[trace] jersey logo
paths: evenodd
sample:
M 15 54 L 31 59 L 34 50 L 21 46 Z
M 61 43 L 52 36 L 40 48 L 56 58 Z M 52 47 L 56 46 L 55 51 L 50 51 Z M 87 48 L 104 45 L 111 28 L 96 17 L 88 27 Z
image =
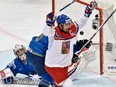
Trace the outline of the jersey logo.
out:
M 36 37 L 36 41 L 39 41 L 43 36 L 43 34 L 42 34 L 38 37 Z
M 62 48 L 61 53 L 64 54 L 68 54 L 70 50 L 70 41 L 66 41 L 68 42 L 62 42 Z
M 16 69 L 16 65 L 15 65 L 14 61 L 10 62 L 8 65 L 9 67 L 13 67 L 13 69 Z

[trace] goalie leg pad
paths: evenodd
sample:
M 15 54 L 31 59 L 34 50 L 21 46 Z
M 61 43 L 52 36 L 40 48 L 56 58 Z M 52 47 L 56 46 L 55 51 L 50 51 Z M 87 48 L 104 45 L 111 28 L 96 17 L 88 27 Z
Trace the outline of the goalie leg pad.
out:
M 80 56 L 81 58 L 85 58 L 88 62 L 94 61 L 96 59 L 95 54 L 95 50 L 96 52 L 95 48 L 92 47 L 87 50 L 81 53 Z
M 81 58 L 79 63 L 76 69 L 76 71 L 69 77 L 73 80 L 76 80 L 81 73 L 81 71 L 82 73 L 84 69 L 85 69 L 89 62 L 84 58 Z

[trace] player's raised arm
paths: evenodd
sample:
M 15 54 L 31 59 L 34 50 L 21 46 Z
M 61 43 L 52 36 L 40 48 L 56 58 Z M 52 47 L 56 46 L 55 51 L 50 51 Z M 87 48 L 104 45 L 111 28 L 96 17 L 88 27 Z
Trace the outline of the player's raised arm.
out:
M 97 2 L 95 1 L 91 1 L 90 4 L 87 5 L 84 12 L 84 15 L 80 17 L 77 23 L 78 24 L 80 29 L 85 25 L 88 19 L 92 13 L 92 12 L 97 6 Z

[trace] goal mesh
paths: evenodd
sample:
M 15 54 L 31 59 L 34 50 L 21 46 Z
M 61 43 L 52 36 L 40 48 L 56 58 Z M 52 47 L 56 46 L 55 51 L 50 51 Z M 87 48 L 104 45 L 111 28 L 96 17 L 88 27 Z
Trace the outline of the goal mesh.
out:
M 96 72 L 101 74 L 106 73 L 116 73 L 116 57 L 113 55 L 116 55 L 116 38 L 116 34 L 115 23 L 113 16 L 105 25 L 96 36 L 92 40 L 94 44 L 93 46 L 97 49 L 96 54 L 97 59 L 89 64 L 88 67 Z M 86 3 L 85 0 L 78 0 L 63 10 L 64 11 L 59 12 L 59 10 L 71 2 L 73 1 L 71 0 L 52 0 L 52 8 L 53 12 L 57 15 L 61 14 L 65 14 L 69 16 L 73 21 L 78 21 L 81 16 L 84 15 L 84 11 L 86 6 L 90 1 L 91 0 L 86 0 Z M 104 20 L 106 20 L 113 10 L 113 6 L 111 5 L 107 5 L 106 8 L 104 2 L 100 2 L 100 0 L 98 0 L 98 8 L 94 10 L 87 23 L 78 33 L 78 39 L 89 39 L 96 31 L 96 29 L 93 29 L 93 22 L 95 18 L 96 13 L 97 14 L 99 15 L 98 26 L 100 26 Z M 82 36 L 80 33 L 82 30 L 84 33 Z
M 116 74 L 116 26 L 114 18 L 114 14 L 103 28 L 103 44 L 106 45 L 102 48 L 104 49 L 103 54 L 103 59 L 104 57 L 103 61 L 104 60 L 103 64 L 104 70 L 103 68 L 104 72 L 105 73 L 107 73 L 111 74 L 109 73 Z M 98 1 L 99 7 L 103 9 L 103 20 L 107 19 L 109 15 L 113 12 L 113 7 L 114 7 L 112 3 L 109 1 L 111 0 L 103 1 L 100 0 Z

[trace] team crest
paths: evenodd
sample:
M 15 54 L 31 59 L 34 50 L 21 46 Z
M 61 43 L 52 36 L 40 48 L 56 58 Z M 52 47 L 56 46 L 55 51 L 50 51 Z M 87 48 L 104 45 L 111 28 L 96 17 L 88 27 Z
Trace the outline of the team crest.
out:
M 61 53 L 64 54 L 68 54 L 70 50 L 70 41 L 66 41 L 68 42 L 62 42 L 62 48 Z

